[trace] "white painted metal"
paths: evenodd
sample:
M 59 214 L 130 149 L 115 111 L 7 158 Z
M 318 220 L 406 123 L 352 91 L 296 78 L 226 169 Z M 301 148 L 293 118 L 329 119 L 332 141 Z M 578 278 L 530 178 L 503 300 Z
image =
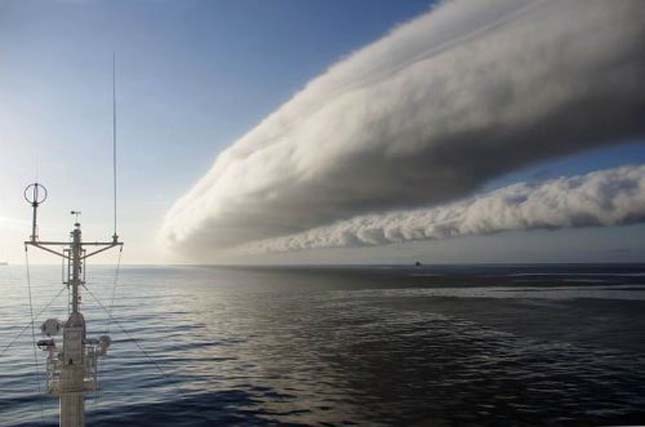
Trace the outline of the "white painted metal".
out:
M 84 407 L 85 379 L 86 375 L 85 362 L 85 349 L 84 342 L 86 333 L 85 326 L 85 321 L 81 313 L 72 311 L 63 331 L 63 348 L 59 357 L 62 361 L 60 368 L 59 390 L 60 408 L 60 427 L 85 427 Z
M 42 334 L 49 337 L 57 336 L 61 331 L 63 326 L 58 319 L 49 318 L 42 324 L 41 329 Z
M 41 327 L 41 331 L 48 337 L 58 335 L 62 326 L 63 333 L 62 348 L 58 348 L 53 338 L 38 341 L 38 347 L 48 352 L 47 363 L 47 373 L 48 393 L 59 397 L 60 407 L 60 427 L 85 427 L 85 393 L 98 389 L 98 377 L 97 360 L 99 356 L 105 355 L 111 342 L 110 337 L 105 335 L 97 339 L 87 339 L 85 319 L 80 311 L 81 298 L 80 291 L 85 285 L 85 263 L 86 259 L 112 248 L 124 246 L 117 233 L 117 181 L 116 98 L 115 57 L 113 57 L 113 162 L 114 184 L 114 231 L 111 241 L 97 242 L 83 242 L 79 219 L 80 211 L 70 211 L 76 218 L 70 241 L 66 242 L 54 241 L 41 241 L 38 236 L 37 209 L 47 198 L 47 189 L 39 183 L 28 185 L 24 192 L 24 197 L 33 208 L 30 240 L 25 242 L 25 248 L 34 247 L 63 258 L 67 263 L 66 274 L 63 275 L 63 281 L 69 289 L 70 316 L 64 324 L 56 319 L 48 319 Z M 90 253 L 85 252 L 88 245 L 94 248 Z
M 81 288 L 85 286 L 85 259 L 108 249 L 122 245 L 116 235 L 109 242 L 83 242 L 81 228 L 78 218 L 79 212 L 71 211 L 77 218 L 71 237 L 71 242 L 43 242 L 38 240 L 36 234 L 32 232 L 31 240 L 24 243 L 27 245 L 42 249 L 67 259 L 67 268 L 63 280 L 69 290 L 69 318 L 63 323 L 55 319 L 47 319 L 40 328 L 43 334 L 49 337 L 57 335 L 62 325 L 62 345 L 60 349 L 53 338 L 40 340 L 37 345 L 43 350 L 48 352 L 47 363 L 47 387 L 50 394 L 59 397 L 60 416 L 59 421 L 60 427 L 85 427 L 85 394 L 98 389 L 98 357 L 105 355 L 111 342 L 109 336 L 105 335 L 97 339 L 88 338 L 85 319 L 81 311 Z M 87 254 L 85 247 L 89 245 L 100 248 Z M 64 248 L 59 252 L 49 248 L 59 246 Z M 34 211 L 40 203 L 34 203 Z

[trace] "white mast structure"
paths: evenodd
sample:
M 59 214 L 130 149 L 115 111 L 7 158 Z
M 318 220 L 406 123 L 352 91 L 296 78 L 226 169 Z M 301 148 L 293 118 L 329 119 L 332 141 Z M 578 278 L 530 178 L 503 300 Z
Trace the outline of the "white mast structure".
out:
M 84 316 L 80 311 L 81 297 L 80 290 L 86 285 L 85 264 L 87 259 L 105 251 L 123 245 L 116 233 L 112 236 L 112 241 L 83 242 L 82 237 L 81 226 L 78 221 L 79 211 L 70 211 L 76 218 L 73 229 L 70 233 L 71 241 L 42 241 L 38 239 L 37 216 L 37 208 L 46 200 L 47 190 L 42 184 L 34 183 L 25 188 L 25 198 L 33 207 L 32 232 L 29 240 L 24 242 L 26 250 L 29 245 L 60 257 L 67 261 L 63 282 L 69 289 L 69 317 L 65 323 L 55 319 L 48 319 L 41 325 L 41 332 L 50 338 L 38 341 L 38 347 L 48 352 L 47 365 L 47 378 L 48 392 L 60 398 L 60 427 L 85 427 L 85 393 L 98 389 L 98 380 L 97 359 L 106 353 L 111 341 L 109 336 L 104 335 L 96 339 L 88 338 Z M 60 348 L 52 337 L 58 335 L 62 331 L 62 347 Z M 91 252 L 87 253 L 87 247 L 92 247 Z
M 62 258 L 67 263 L 63 265 L 63 284 L 67 286 L 69 297 L 69 318 L 64 322 L 54 319 L 48 319 L 41 325 L 41 332 L 49 338 L 38 341 L 38 347 L 48 352 L 47 363 L 47 387 L 50 394 L 59 397 L 59 427 L 85 427 L 85 393 L 98 390 L 98 376 L 97 361 L 99 356 L 105 355 L 111 342 L 110 336 L 103 335 L 96 339 L 87 337 L 86 322 L 80 310 L 81 300 L 80 288 L 86 285 L 85 265 L 87 259 L 110 249 L 124 246 L 116 232 L 116 198 L 117 194 L 116 163 L 116 102 L 115 79 L 115 62 L 113 56 L 113 134 L 114 188 L 114 232 L 110 241 L 83 242 L 79 219 L 80 211 L 70 211 L 76 217 L 69 241 L 41 241 L 38 236 L 37 215 L 38 206 L 47 199 L 47 190 L 42 184 L 34 183 L 25 188 L 24 197 L 32 205 L 32 231 L 29 240 L 24 242 L 26 250 L 31 246 Z M 60 348 L 52 337 L 60 334 L 62 329 L 62 344 Z

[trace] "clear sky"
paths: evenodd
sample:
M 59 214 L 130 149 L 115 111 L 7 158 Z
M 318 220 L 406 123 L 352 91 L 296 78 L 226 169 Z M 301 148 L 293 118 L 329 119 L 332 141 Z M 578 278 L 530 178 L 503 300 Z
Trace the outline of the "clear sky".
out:
M 330 65 L 432 7 L 428 0 L 328 0 L 106 1 L 56 1 L 4 0 L 0 2 L 0 189 L 0 258 L 19 263 L 22 258 L 22 242 L 29 234 L 30 207 L 22 200 L 22 189 L 36 178 L 49 188 L 50 198 L 40 211 L 41 237 L 64 237 L 71 226 L 70 208 L 81 210 L 84 230 L 88 239 L 108 238 L 111 233 L 111 63 L 113 50 L 117 54 L 118 129 L 120 153 L 120 233 L 127 245 L 125 260 L 130 263 L 158 263 L 175 261 L 161 256 L 156 239 L 163 216 L 176 199 L 208 171 L 218 153 L 254 126 Z M 458 262 L 642 260 L 645 253 L 645 227 L 631 226 L 602 229 L 520 233 L 460 239 L 439 243 L 418 243 L 380 248 L 331 250 L 267 257 L 261 261 L 301 262 L 405 262 L 418 258 L 425 261 Z M 581 173 L 605 167 L 645 163 L 645 145 L 639 141 L 617 141 L 614 147 L 534 166 L 489 184 L 490 189 L 515 181 Z M 40 256 L 37 261 L 55 261 Z

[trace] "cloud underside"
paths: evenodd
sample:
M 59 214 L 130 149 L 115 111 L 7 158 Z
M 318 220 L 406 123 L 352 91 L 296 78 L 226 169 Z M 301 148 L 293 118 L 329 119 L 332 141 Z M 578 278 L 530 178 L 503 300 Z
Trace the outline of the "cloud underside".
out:
M 284 252 L 308 249 L 371 246 L 422 240 L 441 240 L 462 236 L 488 234 L 510 231 L 544 229 L 551 230 L 568 227 L 612 226 L 636 223 L 645 220 L 645 166 L 630 166 L 590 173 L 586 175 L 552 180 L 538 184 L 519 183 L 479 196 L 433 208 L 365 215 L 291 235 L 247 244 L 235 249 L 240 253 Z
M 339 224 L 352 224 L 365 218 L 397 220 L 408 214 L 386 213 L 448 203 L 472 194 L 491 179 L 533 163 L 645 134 L 645 8 L 641 0 L 550 0 L 457 0 L 445 3 L 334 65 L 217 157 L 212 169 L 167 213 L 161 235 L 170 247 L 195 256 L 285 236 L 315 234 L 317 242 L 342 242 L 340 235 L 320 236 L 320 230 L 337 233 Z M 347 238 L 355 243 L 407 240 L 406 233 L 396 237 L 383 224 L 382 231 L 349 233 Z M 285 238 L 281 240 L 283 248 L 315 247 Z M 452 233 L 450 226 L 441 227 L 433 216 L 437 235 Z M 411 238 L 425 232 L 420 219 Z

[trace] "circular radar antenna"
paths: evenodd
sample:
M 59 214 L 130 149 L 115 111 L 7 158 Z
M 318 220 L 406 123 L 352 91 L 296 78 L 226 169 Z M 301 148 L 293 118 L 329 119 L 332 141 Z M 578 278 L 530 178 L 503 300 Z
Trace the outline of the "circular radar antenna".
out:
M 33 206 L 37 206 L 45 201 L 47 198 L 48 193 L 46 187 L 41 184 L 37 183 L 32 183 L 25 188 L 24 192 L 24 196 L 25 200 Z

